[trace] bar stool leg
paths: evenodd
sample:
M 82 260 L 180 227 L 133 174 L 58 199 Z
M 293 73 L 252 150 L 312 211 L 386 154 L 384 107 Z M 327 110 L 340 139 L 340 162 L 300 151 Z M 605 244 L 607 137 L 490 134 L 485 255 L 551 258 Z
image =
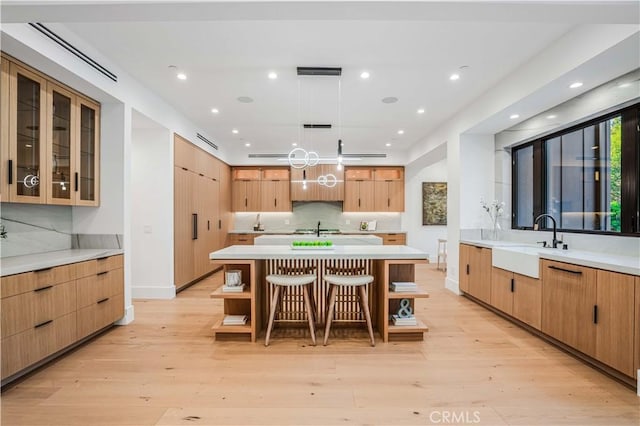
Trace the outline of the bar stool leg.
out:
M 306 307 L 311 337 L 314 347 L 316 344 L 315 327 L 315 323 L 314 316 L 312 310 L 312 305 L 310 299 L 309 289 L 309 285 L 304 285 L 302 290 Z
M 371 341 L 371 346 L 375 346 L 375 342 L 374 337 L 370 312 L 368 302 L 368 297 L 366 289 L 366 285 L 361 285 L 363 286 L 359 286 L 360 300 L 361 307 L 364 312 L 368 328 L 369 334 Z
M 271 307 L 269 319 L 268 326 L 265 339 L 265 346 L 269 346 L 269 341 L 274 321 L 275 314 L 279 300 L 279 296 L 281 287 L 276 284 L 274 292 L 271 303 Z
M 337 286 L 330 284 L 331 289 L 329 299 L 329 306 L 327 311 L 326 322 L 323 345 L 327 346 L 327 343 L 330 331 L 332 319 L 335 307 L 335 303 L 337 294 Z

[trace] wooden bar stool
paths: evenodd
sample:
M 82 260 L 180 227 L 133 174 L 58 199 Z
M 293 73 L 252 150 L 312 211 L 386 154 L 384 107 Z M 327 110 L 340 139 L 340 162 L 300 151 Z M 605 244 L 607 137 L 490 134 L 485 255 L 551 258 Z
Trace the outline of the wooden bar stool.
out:
M 446 271 L 447 269 L 447 240 L 445 239 L 438 239 L 437 260 L 437 268 L 435 269 L 439 270 L 441 261 L 442 259 L 443 266 L 443 270 Z
M 332 321 L 335 311 L 336 298 L 339 287 L 358 287 L 360 307 L 365 317 L 371 342 L 371 346 L 375 346 L 375 343 L 371 318 L 368 301 L 367 286 L 374 281 L 374 277 L 370 275 L 358 275 L 345 273 L 341 275 L 336 274 L 344 271 L 335 271 L 337 273 L 324 275 L 323 279 L 328 283 L 329 297 L 329 305 L 326 318 L 326 324 L 323 344 L 327 345 L 329 335 Z M 332 271 L 328 268 L 330 273 Z
M 315 319 L 316 321 L 314 302 L 311 287 L 318 277 L 314 274 L 303 273 L 305 274 L 277 274 L 267 275 L 266 280 L 274 286 L 274 291 L 272 299 L 268 325 L 265 340 L 265 346 L 268 346 L 277 308 L 281 301 L 281 297 L 288 288 L 297 287 L 301 287 L 307 314 L 312 341 L 314 346 L 316 345 L 315 326 Z

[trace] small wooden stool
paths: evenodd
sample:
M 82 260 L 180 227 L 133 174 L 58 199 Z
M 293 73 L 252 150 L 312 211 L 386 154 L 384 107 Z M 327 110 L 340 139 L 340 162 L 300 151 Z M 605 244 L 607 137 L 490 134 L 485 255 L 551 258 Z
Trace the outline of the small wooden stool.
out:
M 365 317 L 367 324 L 371 342 L 371 346 L 375 346 L 375 342 L 374 337 L 370 312 L 368 302 L 367 285 L 374 281 L 374 277 L 370 275 L 339 275 L 327 274 L 323 278 L 329 285 L 330 294 L 329 297 L 329 305 L 326 318 L 326 324 L 323 344 L 327 345 L 329 335 L 333 316 L 335 312 L 335 305 L 338 287 L 358 287 L 360 303 L 361 309 Z
M 438 239 L 437 260 L 437 268 L 435 269 L 439 270 L 440 268 L 441 258 L 442 260 L 443 266 L 443 270 L 446 271 L 447 269 L 447 240 L 445 239 Z
M 268 346 L 277 307 L 280 301 L 280 293 L 285 291 L 286 288 L 295 287 L 302 287 L 302 291 L 304 299 L 313 345 L 316 346 L 315 325 L 315 316 L 312 292 L 310 286 L 318 277 L 314 274 L 300 274 L 296 275 L 286 274 L 274 274 L 266 276 L 266 280 L 275 287 L 273 296 L 271 302 L 271 306 L 269 319 L 264 346 Z

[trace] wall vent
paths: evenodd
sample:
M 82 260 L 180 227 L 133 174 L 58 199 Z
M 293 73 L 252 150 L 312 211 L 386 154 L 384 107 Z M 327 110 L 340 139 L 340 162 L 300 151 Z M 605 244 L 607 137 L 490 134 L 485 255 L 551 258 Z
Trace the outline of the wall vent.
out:
M 351 153 L 353 154 L 343 154 L 341 155 L 345 158 L 387 158 L 387 154 L 364 153 L 360 154 L 355 154 Z
M 297 75 L 300 76 L 341 76 L 342 67 L 297 67 Z
M 199 133 L 197 133 L 197 138 L 204 142 L 208 145 L 215 149 L 215 150 L 219 150 L 219 147 L 214 143 Z
M 331 129 L 333 125 L 329 124 L 303 124 L 303 127 L 306 129 Z
M 288 158 L 288 154 L 248 154 L 248 158 Z
M 71 44 L 40 23 L 29 23 L 29 25 L 56 43 L 87 64 L 106 77 L 117 83 L 118 77 L 113 73 Z

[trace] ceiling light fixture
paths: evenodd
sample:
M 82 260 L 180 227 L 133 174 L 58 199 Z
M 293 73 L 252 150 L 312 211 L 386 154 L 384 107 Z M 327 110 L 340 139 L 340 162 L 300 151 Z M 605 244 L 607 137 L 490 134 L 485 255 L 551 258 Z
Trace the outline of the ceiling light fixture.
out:
M 303 190 L 306 190 L 307 188 L 307 187 L 306 170 L 303 170 Z
M 418 115 L 419 114 L 423 114 L 425 113 L 425 109 L 421 108 L 417 110 Z
M 404 134 L 404 130 L 401 129 L 397 131 L 397 134 L 402 135 Z
M 393 144 L 389 143 L 386 143 L 385 146 L 387 147 L 389 147 Z
M 571 84 L 570 84 L 569 88 L 573 89 L 581 87 L 584 84 L 581 82 L 575 82 Z
M 249 147 L 252 145 L 249 143 L 245 143 L 245 147 Z
M 550 114 L 552 115 L 547 115 L 546 118 L 549 119 L 553 119 L 557 117 L 555 114 Z
M 621 83 L 616 87 L 621 88 L 626 88 L 630 86 L 632 84 L 628 82 L 623 82 L 625 83 Z
M 511 119 L 516 119 L 520 117 L 519 114 L 513 114 L 508 117 Z
M 268 78 L 273 80 L 277 79 L 278 76 L 277 73 L 272 71 L 268 73 Z
M 454 74 L 451 74 L 449 78 L 451 81 L 455 81 L 460 79 L 460 75 L 456 73 L 452 73 Z
M 234 134 L 238 134 L 240 132 L 236 129 L 232 129 L 232 133 Z
M 187 79 L 187 75 L 185 73 L 181 72 L 180 72 L 178 73 L 177 73 L 176 77 L 180 80 L 185 80 Z
M 211 111 L 213 114 L 218 114 L 219 112 L 220 111 L 216 108 L 212 108 Z
M 363 71 L 360 75 L 361 78 L 364 79 L 368 79 L 370 77 L 370 73 L 367 71 Z
M 296 147 L 298 144 L 295 142 L 293 142 L 292 145 L 294 147 Z

